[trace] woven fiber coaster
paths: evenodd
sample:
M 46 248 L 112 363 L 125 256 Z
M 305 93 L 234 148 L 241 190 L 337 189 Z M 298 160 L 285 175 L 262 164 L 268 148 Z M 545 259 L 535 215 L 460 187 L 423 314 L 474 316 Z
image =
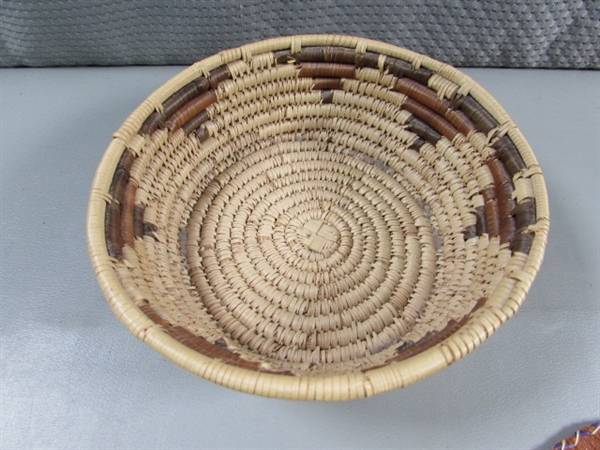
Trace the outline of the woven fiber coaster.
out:
M 579 430 L 572 436 L 561 441 L 554 445 L 553 450 L 565 450 L 569 449 L 580 450 L 600 450 L 600 423 L 594 423 Z
M 414 52 L 375 41 L 334 34 L 272 39 L 228 50 L 196 63 L 155 91 L 118 129 L 95 175 L 88 213 L 89 252 L 100 284 L 117 317 L 140 339 L 182 367 L 216 383 L 249 393 L 291 399 L 344 400 L 372 395 L 410 384 L 450 365 L 478 346 L 519 308 L 541 264 L 548 231 L 548 204 L 543 176 L 529 146 L 504 110 L 477 84 L 458 70 Z

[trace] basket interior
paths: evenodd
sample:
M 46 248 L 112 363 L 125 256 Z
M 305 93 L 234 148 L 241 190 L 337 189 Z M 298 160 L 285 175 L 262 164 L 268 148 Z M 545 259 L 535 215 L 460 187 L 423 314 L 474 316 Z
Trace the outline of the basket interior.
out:
M 362 375 L 410 360 L 416 355 L 436 348 L 442 365 L 448 365 L 473 349 L 518 308 L 538 268 L 545 241 L 546 221 L 543 179 L 530 149 L 504 111 L 477 85 L 454 69 L 398 48 L 359 39 L 340 40 L 290 38 L 232 50 L 196 65 L 154 94 L 115 135 L 116 142 L 105 171 L 104 214 L 100 214 L 106 260 L 95 265 L 114 274 L 104 290 L 121 317 L 134 305 L 147 320 L 141 325 L 127 324 L 142 339 L 150 322 L 187 349 L 174 347 L 172 359 L 199 372 L 211 361 L 242 371 L 286 377 L 316 377 L 353 373 Z

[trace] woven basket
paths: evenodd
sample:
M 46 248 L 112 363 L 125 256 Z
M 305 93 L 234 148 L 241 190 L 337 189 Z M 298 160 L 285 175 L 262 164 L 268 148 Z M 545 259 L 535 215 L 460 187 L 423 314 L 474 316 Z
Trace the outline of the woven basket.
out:
M 548 207 L 544 180 L 533 153 L 508 115 L 488 93 L 458 70 L 419 54 L 379 42 L 348 36 L 316 35 L 272 39 L 221 52 L 187 68 L 143 101 L 115 134 L 95 175 L 88 214 L 89 250 L 99 283 L 117 317 L 139 338 L 176 364 L 215 383 L 249 393 L 291 399 L 342 400 L 369 396 L 410 384 L 445 368 L 475 348 L 518 310 L 541 264 L 548 232 Z

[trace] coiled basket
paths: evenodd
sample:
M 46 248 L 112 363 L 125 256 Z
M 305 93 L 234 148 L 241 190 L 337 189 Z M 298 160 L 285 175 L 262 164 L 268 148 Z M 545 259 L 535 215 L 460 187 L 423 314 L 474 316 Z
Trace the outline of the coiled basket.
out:
M 98 280 L 116 316 L 140 339 L 180 366 L 211 381 L 244 392 L 287 399 L 342 400 L 369 396 L 407 385 L 439 371 L 469 353 L 518 310 L 540 266 L 547 238 L 548 212 L 544 179 L 529 145 L 506 113 L 487 92 L 458 70 L 427 57 L 385 43 L 349 36 L 313 35 L 272 39 L 224 51 L 190 66 L 147 98 L 115 133 L 95 175 L 88 212 L 88 247 Z

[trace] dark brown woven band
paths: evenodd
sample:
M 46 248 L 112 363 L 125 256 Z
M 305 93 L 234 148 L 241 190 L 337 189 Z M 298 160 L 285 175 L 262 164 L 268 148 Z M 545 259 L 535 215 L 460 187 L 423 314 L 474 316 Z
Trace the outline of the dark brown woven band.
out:
M 456 97 L 451 101 L 439 97 L 435 91 L 426 85 L 432 72 L 422 68 L 416 69 L 408 62 L 385 56 L 384 69 L 398 77 L 392 87 L 409 97 L 403 104 L 404 108 L 415 116 L 406 124 L 419 138 L 409 147 L 418 151 L 425 141 L 435 146 L 442 136 L 452 141 L 459 133 L 466 135 L 475 130 L 488 133 L 500 124 L 475 100 L 469 96 Z M 517 232 L 536 222 L 534 211 L 528 205 L 518 206 L 512 197 L 514 190 L 511 178 L 526 167 L 515 146 L 506 135 L 491 144 L 497 151 L 498 158 L 487 162 L 494 179 L 494 188 L 481 191 L 485 201 L 484 207 L 475 212 L 477 219 L 477 226 L 465 231 L 465 240 L 488 232 L 492 236 L 500 236 L 502 242 L 510 242 Z M 156 128 L 165 127 L 174 131 L 182 127 L 187 135 L 195 131 L 201 141 L 209 137 L 208 131 L 201 126 L 210 119 L 205 109 L 217 100 L 215 90 L 220 83 L 231 76 L 226 65 L 213 70 L 208 78 L 201 77 L 185 86 L 163 102 L 163 112 L 153 112 L 140 129 L 140 133 L 151 134 Z M 332 103 L 334 90 L 341 89 L 341 79 L 355 79 L 355 71 L 363 67 L 378 68 L 381 56 L 375 53 L 357 54 L 354 49 L 330 47 L 306 47 L 296 54 L 286 50 L 275 54 L 275 60 L 281 64 L 298 63 L 300 77 L 314 78 L 314 90 L 323 90 L 323 103 Z M 138 234 L 133 232 L 133 206 L 128 203 L 125 211 L 121 205 L 129 176 L 128 171 L 133 162 L 133 153 L 126 150 L 115 174 L 110 194 L 121 207 L 113 206 L 107 214 L 107 225 L 116 228 L 111 230 L 107 227 L 107 235 L 113 255 L 119 255 L 123 243 L 131 243 L 134 236 L 138 235 L 141 227 L 137 226 Z M 510 247 L 517 251 L 529 250 L 529 237 L 523 235 Z M 129 201 L 135 193 L 134 186 L 129 186 Z M 115 229 L 123 226 L 121 235 Z
M 483 297 L 478 300 L 472 310 L 462 318 L 459 320 L 452 320 L 441 330 L 435 333 L 429 333 L 427 334 L 417 342 L 406 342 L 404 343 L 396 349 L 396 355 L 388 362 L 395 362 L 404 360 L 425 350 L 443 341 L 464 326 L 475 312 L 484 305 L 487 298 Z
M 260 363 L 246 360 L 233 350 L 227 347 L 226 343 L 218 340 L 215 344 L 211 343 L 201 336 L 199 336 L 180 326 L 174 325 L 165 320 L 148 304 L 144 304 L 140 308 L 148 317 L 156 323 L 162 326 L 169 335 L 181 343 L 207 357 L 219 359 L 233 366 L 246 369 L 287 376 L 292 376 L 293 373 L 286 371 L 273 371 L 262 369 Z

